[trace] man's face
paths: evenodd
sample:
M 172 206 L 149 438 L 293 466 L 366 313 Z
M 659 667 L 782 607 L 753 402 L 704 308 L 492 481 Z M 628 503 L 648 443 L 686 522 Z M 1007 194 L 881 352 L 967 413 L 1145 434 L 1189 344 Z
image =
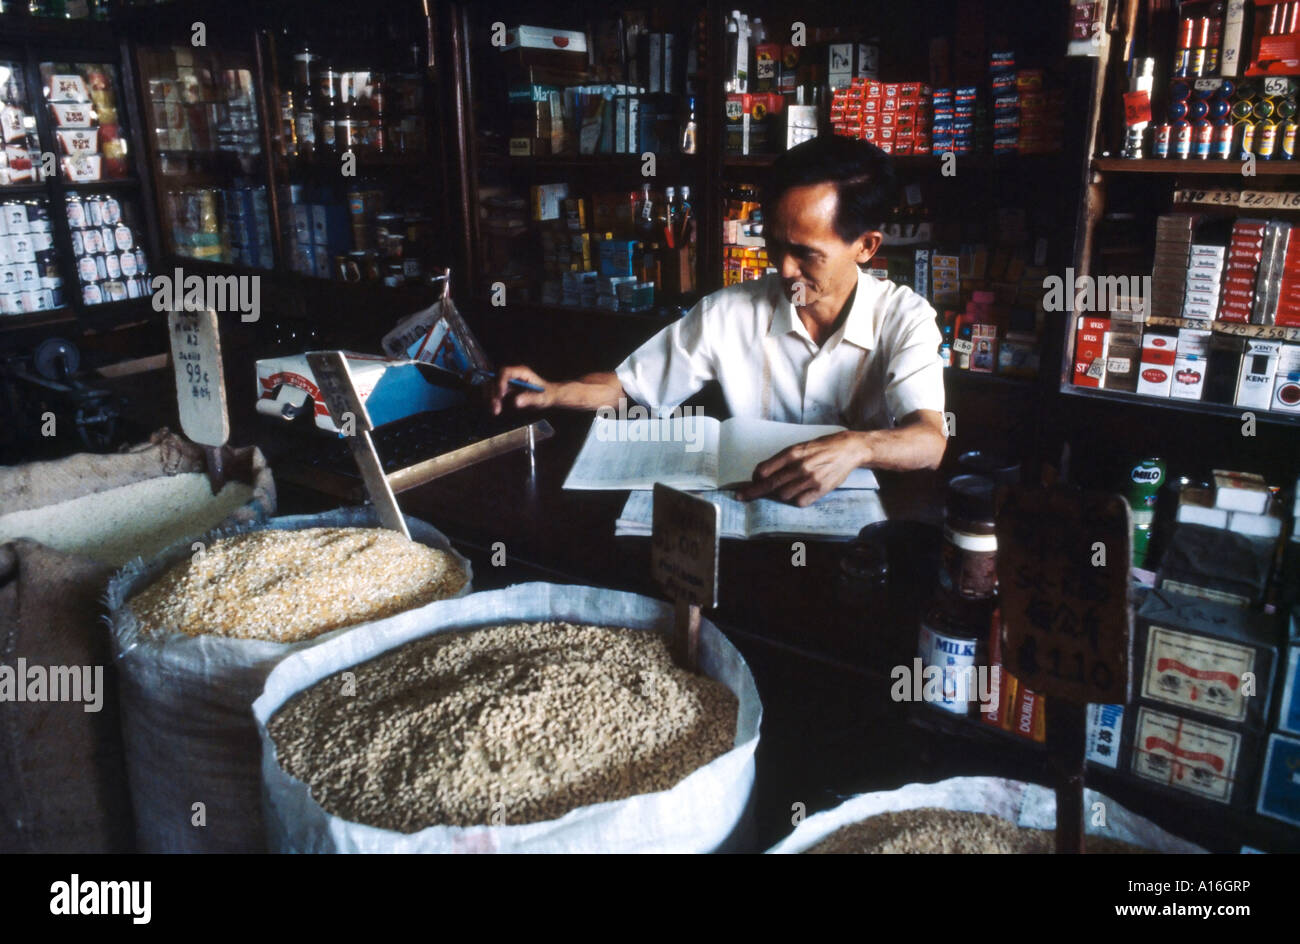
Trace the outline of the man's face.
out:
M 767 216 L 765 234 L 769 259 L 778 268 L 787 298 L 800 307 L 812 306 L 823 300 L 843 300 L 856 284 L 860 264 L 869 260 L 880 243 L 879 233 L 865 233 L 852 243 L 844 243 L 833 227 L 838 201 L 836 189 L 830 182 L 788 189 L 780 198 Z

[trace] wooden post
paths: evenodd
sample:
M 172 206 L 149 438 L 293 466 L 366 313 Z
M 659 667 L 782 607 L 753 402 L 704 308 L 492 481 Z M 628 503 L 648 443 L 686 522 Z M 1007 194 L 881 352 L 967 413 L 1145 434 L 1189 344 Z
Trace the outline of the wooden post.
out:
M 720 509 L 712 503 L 657 482 L 654 488 L 652 536 L 652 575 L 675 605 L 673 653 L 677 663 L 692 672 L 698 671 L 698 646 L 702 606 L 716 607 Z

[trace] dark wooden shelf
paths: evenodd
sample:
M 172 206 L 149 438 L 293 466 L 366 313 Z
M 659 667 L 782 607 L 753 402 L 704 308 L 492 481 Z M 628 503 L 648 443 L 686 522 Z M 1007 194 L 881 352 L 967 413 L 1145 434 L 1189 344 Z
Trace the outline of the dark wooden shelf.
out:
M 1288 426 L 1300 427 L 1300 414 L 1289 414 L 1238 406 L 1201 401 L 1154 397 L 1122 391 L 1083 387 L 1068 383 L 1062 383 L 1060 389 L 1063 395 L 1122 403 L 1164 410 L 1172 410 L 1238 419 L 1246 412 L 1251 412 L 1262 422 Z
M 11 196 L 39 195 L 47 192 L 48 182 L 38 182 L 13 184 L 0 187 L 0 201 Z
M 515 157 L 499 154 L 480 154 L 479 161 L 485 167 L 546 173 L 608 171 L 625 172 L 641 176 L 642 157 L 638 154 L 604 154 L 545 157 Z M 700 173 L 703 165 L 695 155 L 656 155 L 656 180 L 672 174 L 687 173 L 695 175 Z
M 1164 159 L 1130 159 L 1097 157 L 1092 160 L 1093 170 L 1108 172 L 1137 173 L 1186 174 L 1233 176 L 1243 181 L 1251 179 L 1241 176 L 1242 160 L 1209 160 L 1168 158 Z M 1257 176 L 1300 176 L 1300 162 L 1257 160 L 1255 167 Z
M 997 385 L 1022 386 L 1027 387 L 1037 385 L 1038 377 L 1022 377 L 1006 375 L 1000 373 L 975 371 L 953 367 L 945 367 L 944 372 L 945 379 L 957 384 L 968 383 L 975 385 Z
M 17 330 L 27 328 L 38 328 L 68 322 L 77 322 L 77 317 L 75 311 L 69 307 L 21 314 L 0 315 L 0 331 Z

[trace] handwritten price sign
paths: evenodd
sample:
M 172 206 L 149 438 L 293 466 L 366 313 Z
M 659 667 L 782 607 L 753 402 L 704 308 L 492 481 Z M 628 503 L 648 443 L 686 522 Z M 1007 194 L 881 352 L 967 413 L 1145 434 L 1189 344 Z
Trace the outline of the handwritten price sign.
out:
M 171 311 L 168 316 L 168 322 L 181 428 L 191 440 L 204 446 L 219 447 L 227 442 L 230 432 L 216 311 Z
M 1126 701 L 1130 666 L 1131 610 L 1128 599 L 1131 546 L 1131 512 L 1122 496 L 1098 492 L 1082 492 L 1064 487 L 1049 489 L 1012 488 L 1006 498 L 997 523 L 999 588 L 1002 596 L 1003 646 L 1010 670 L 1028 689 L 1080 703 L 1114 703 Z

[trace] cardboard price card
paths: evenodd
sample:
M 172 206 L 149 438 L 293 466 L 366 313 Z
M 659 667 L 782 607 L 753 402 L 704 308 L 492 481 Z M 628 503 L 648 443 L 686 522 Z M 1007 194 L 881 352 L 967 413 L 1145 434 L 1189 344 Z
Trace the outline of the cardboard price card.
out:
M 190 440 L 205 446 L 218 447 L 227 443 L 230 432 L 220 346 L 217 314 L 213 311 L 171 311 L 168 316 L 168 321 L 181 427 Z
M 1129 569 L 1131 557 L 1131 511 L 1120 495 L 1058 487 L 1050 489 L 1012 488 L 1007 494 L 997 522 L 998 566 L 1004 652 L 1009 669 L 1026 688 L 1078 703 L 1126 703 L 1131 660 L 1132 613 L 1129 601 Z
M 653 490 L 652 575 L 671 600 L 706 607 L 716 607 L 720 508 L 709 501 L 688 494 L 657 482 Z

